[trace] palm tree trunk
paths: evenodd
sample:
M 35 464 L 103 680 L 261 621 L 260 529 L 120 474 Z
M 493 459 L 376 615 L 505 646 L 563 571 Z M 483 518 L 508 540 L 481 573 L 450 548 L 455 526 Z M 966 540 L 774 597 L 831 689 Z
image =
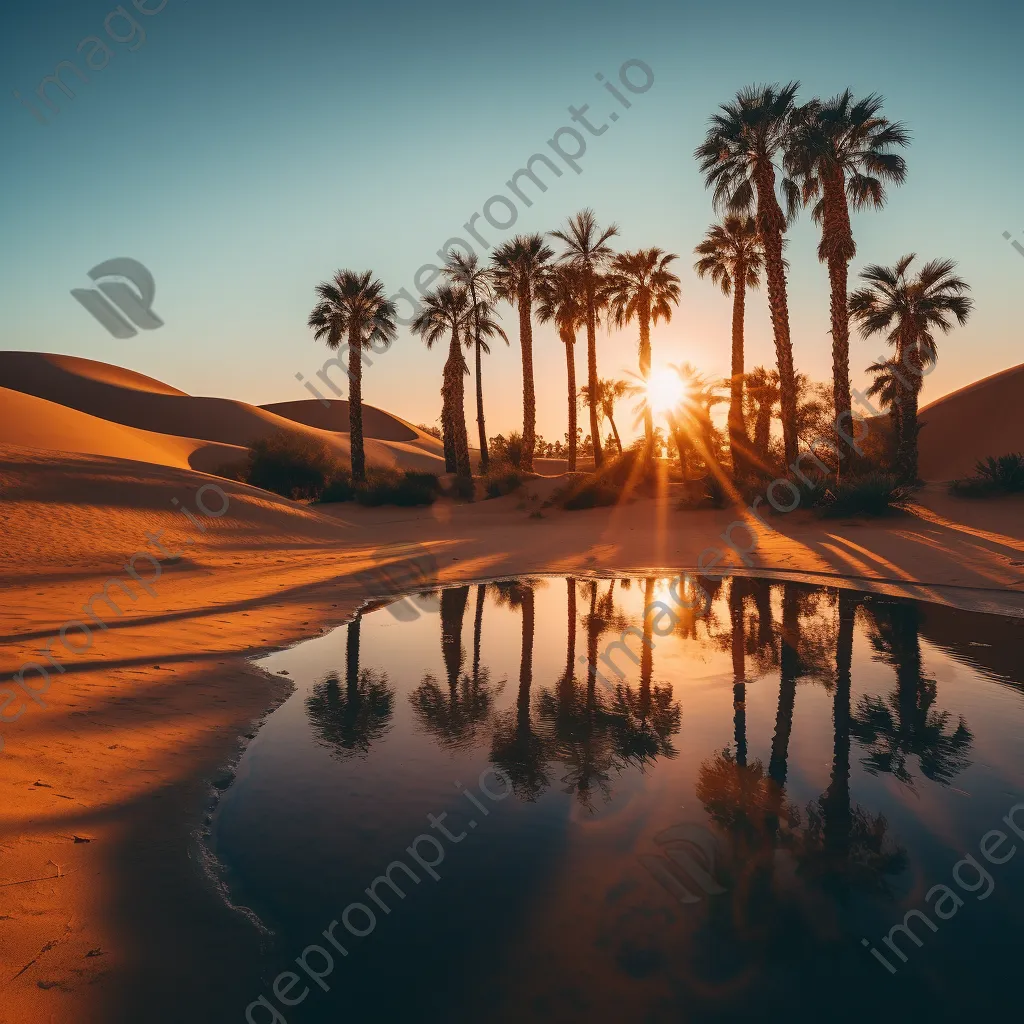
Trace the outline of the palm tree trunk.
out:
M 475 347 L 477 416 L 480 450 L 480 466 L 481 472 L 486 473 L 489 467 L 489 457 L 485 425 L 482 386 L 482 370 L 481 347 L 478 337 Z
M 598 410 L 598 381 L 596 351 L 596 307 L 595 288 L 592 271 L 588 270 L 586 274 L 588 361 L 588 383 L 591 436 L 593 444 L 595 467 L 600 468 L 604 461 L 600 438 Z
M 566 349 L 568 392 L 568 472 L 575 472 L 577 459 L 577 413 L 576 380 L 574 355 L 575 349 L 575 336 L 567 337 L 563 334 L 562 338 Z
M 532 472 L 536 432 L 536 403 L 532 351 L 532 292 L 528 280 L 520 287 L 518 295 L 518 305 L 523 372 L 523 399 L 524 415 L 522 469 Z
M 350 328 L 348 341 L 349 347 L 349 415 L 351 468 L 353 483 L 363 483 L 366 478 L 361 396 L 362 352 L 361 339 L 357 326 L 353 324 Z
M 484 602 L 486 594 L 486 584 L 477 585 L 474 624 L 473 657 L 473 683 L 478 685 L 479 679 L 482 621 Z
M 609 411 L 607 417 L 611 426 L 616 444 L 620 455 L 623 455 L 623 446 L 611 411 Z
M 641 375 L 645 383 L 649 380 L 651 367 L 650 318 L 650 303 L 645 292 L 638 315 L 640 335 L 639 360 L 639 367 Z M 649 403 L 645 403 L 644 410 L 645 452 L 645 459 L 649 467 L 653 464 L 653 416 Z
M 453 363 L 452 374 L 452 385 L 453 397 L 451 409 L 456 457 L 456 471 L 459 476 L 472 477 L 472 472 L 468 447 L 468 435 L 465 421 L 464 396 L 464 383 L 465 365 L 461 350 L 458 330 L 453 328 L 449 361 Z
M 358 612 L 355 617 L 348 625 L 346 647 L 346 684 L 349 694 L 355 693 L 358 685 L 361 616 Z
M 646 578 L 645 583 L 643 617 L 643 637 L 641 654 L 639 708 L 641 719 L 645 721 L 649 717 L 651 710 L 651 687 L 653 671 L 653 621 L 652 606 L 654 602 L 654 588 L 655 582 L 653 578 Z
M 781 412 L 786 465 L 792 465 L 798 457 L 797 417 L 797 396 L 788 307 L 788 299 L 782 237 L 785 221 L 775 195 L 774 173 L 770 167 L 758 174 L 756 185 L 758 197 L 758 225 L 763 241 L 770 308 L 781 387 Z
M 899 473 L 906 482 L 912 484 L 917 483 L 918 473 L 918 434 L 919 430 L 918 419 L 919 394 L 915 381 L 911 381 L 910 386 L 904 389 L 904 400 L 901 412 L 901 434 L 898 458 Z
M 575 649 L 577 609 L 576 602 L 576 582 L 574 578 L 566 578 L 567 590 L 567 637 L 565 681 L 572 680 L 575 669 L 576 658 Z
M 744 341 L 746 269 L 743 265 L 736 267 L 733 282 L 732 354 L 731 362 L 730 403 L 728 418 L 728 429 L 734 477 L 741 475 L 747 470 L 749 462 L 745 450 L 748 443 L 743 408 Z
M 836 688 L 834 698 L 834 753 L 831 783 L 823 801 L 824 819 L 824 841 L 827 852 L 838 859 L 845 859 L 850 844 L 851 812 L 850 786 L 851 692 L 852 654 L 855 622 L 856 598 L 850 590 L 840 590 L 838 595 L 839 619 L 836 654 Z
M 442 589 L 440 601 L 441 643 L 449 686 L 452 691 L 455 689 L 464 659 L 464 652 L 462 646 L 462 633 L 464 614 L 468 602 L 469 590 L 467 586 Z
M 840 170 L 833 175 L 826 175 L 823 183 L 825 208 L 824 240 L 828 253 L 827 261 L 831 293 L 830 313 L 831 317 L 833 366 L 833 392 L 835 423 L 840 426 L 849 419 L 852 404 L 849 371 L 848 265 L 855 252 L 845 191 L 844 173 Z
M 745 625 L 743 611 L 743 591 L 736 576 L 731 579 L 729 600 L 731 627 L 732 662 L 734 678 L 734 729 L 737 763 L 738 767 L 745 767 L 747 762 L 747 751 L 745 709 Z
M 517 705 L 520 730 L 524 733 L 529 733 L 530 713 L 530 692 L 532 684 L 532 665 L 535 625 L 535 603 L 533 587 L 527 582 L 523 584 L 525 590 L 522 607 L 523 612 L 520 678 L 520 684 Z
M 456 473 L 458 469 L 458 450 L 457 429 L 454 412 L 457 389 L 456 372 L 461 372 L 460 355 L 457 348 L 457 334 L 453 334 L 449 354 L 443 370 L 442 401 L 442 435 L 447 473 Z
M 482 351 L 477 303 L 474 278 L 470 276 L 469 280 L 471 301 L 473 305 L 475 362 L 476 383 L 477 419 L 480 448 L 480 469 L 482 473 L 487 473 L 489 465 L 489 457 L 485 425 L 482 386 Z
M 669 412 L 668 419 L 671 434 L 676 445 L 678 454 L 682 479 L 684 486 L 688 477 L 688 461 L 685 446 L 685 441 L 675 416 Z
M 780 659 L 780 690 L 777 713 L 776 728 L 773 740 L 769 768 L 769 774 L 781 792 L 785 785 L 788 773 L 788 757 L 795 702 L 796 682 L 799 672 L 799 659 L 797 651 L 799 628 L 797 594 L 792 584 L 784 583 L 783 588 L 783 617 Z

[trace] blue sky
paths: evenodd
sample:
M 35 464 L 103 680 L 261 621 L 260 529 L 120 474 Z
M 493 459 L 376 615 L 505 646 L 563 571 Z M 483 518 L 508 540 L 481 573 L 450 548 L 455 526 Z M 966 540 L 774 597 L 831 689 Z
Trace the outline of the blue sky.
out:
M 1001 235 L 1024 241 L 1024 204 L 1019 197 L 1021 5 L 982 2 L 965 6 L 801 3 L 705 5 L 523 2 L 510 8 L 458 1 L 434 8 L 402 2 L 353 8 L 335 1 L 173 0 L 149 16 L 124 3 L 147 37 L 116 43 L 103 30 L 111 0 L 50 0 L 3 12 L 6 40 L 0 126 L 4 141 L 0 299 L 3 348 L 64 352 L 124 365 L 189 391 L 262 403 L 308 397 L 294 374 L 312 377 L 328 355 L 305 327 L 316 284 L 341 267 L 374 270 L 392 292 L 412 285 L 413 274 L 536 152 L 569 120 L 568 105 L 591 104 L 589 116 L 610 129 L 588 140 L 579 175 L 566 168 L 506 232 L 484 231 L 492 245 L 518 231 L 548 230 L 585 205 L 621 227 L 621 248 L 656 245 L 679 254 L 684 297 L 673 322 L 654 331 L 655 362 L 692 361 L 713 375 L 727 372 L 730 302 L 692 273 L 692 249 L 715 216 L 691 155 L 714 108 L 748 83 L 800 79 L 802 98 L 843 90 L 883 93 L 887 112 L 913 131 L 908 180 L 882 212 L 855 216 L 856 269 L 910 252 L 955 258 L 974 289 L 977 309 L 970 325 L 942 342 L 939 366 L 926 381 L 925 401 L 1021 360 L 1019 312 L 1024 260 Z M 156 279 L 155 309 L 165 327 L 115 340 L 70 296 L 95 264 L 122 255 L 144 262 Z M 791 303 L 796 366 L 818 380 L 831 374 L 827 276 L 816 260 L 816 230 L 806 217 L 790 232 Z M 403 328 L 396 346 L 366 371 L 364 398 L 417 422 L 436 420 L 444 352 L 429 352 Z M 75 46 L 90 34 L 105 38 L 114 56 L 68 99 L 50 89 L 62 110 L 42 126 L 11 94 L 29 96 L 62 59 L 86 66 Z M 485 361 L 484 382 L 490 430 L 503 432 L 520 424 L 520 367 L 514 311 L 502 313 L 514 342 Z M 552 331 L 535 330 L 539 429 L 549 439 L 564 432 L 564 354 Z M 629 58 L 647 63 L 655 82 L 625 110 L 594 78 L 598 71 L 611 81 Z M 775 359 L 763 293 L 749 302 L 747 365 Z M 635 368 L 635 337 L 601 333 L 598 351 L 602 376 Z M 854 384 L 880 345 L 853 340 Z M 130 37 L 130 23 L 115 16 L 111 33 Z M 137 0 L 153 11 L 161 0 Z

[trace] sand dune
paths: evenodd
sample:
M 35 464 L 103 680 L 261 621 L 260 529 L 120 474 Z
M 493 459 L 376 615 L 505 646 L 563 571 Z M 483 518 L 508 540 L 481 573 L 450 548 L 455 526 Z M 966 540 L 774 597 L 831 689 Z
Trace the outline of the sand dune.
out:
M 336 428 L 315 426 L 236 400 L 194 397 L 148 377 L 99 362 L 74 357 L 26 352 L 0 352 L 0 383 L 6 393 L 0 403 L 0 442 L 54 448 L 55 443 L 35 444 L 29 437 L 64 443 L 63 451 L 113 455 L 114 433 L 79 420 L 75 428 L 51 430 L 24 420 L 29 408 L 22 402 L 16 412 L 12 395 L 18 392 L 105 422 L 168 438 L 148 440 L 164 453 L 160 458 L 146 460 L 165 465 L 181 465 L 168 459 L 183 450 L 180 439 L 193 443 L 186 456 L 193 468 L 211 469 L 222 462 L 241 459 L 249 444 L 279 431 L 316 437 L 331 445 L 344 460 L 349 458 L 349 439 Z M 368 419 L 384 433 L 381 438 L 367 434 L 366 453 L 369 464 L 431 471 L 443 466 L 440 442 L 375 408 Z M 143 450 L 140 439 L 126 440 L 125 458 L 133 458 Z M 319 402 L 283 403 L 285 408 L 312 406 L 323 409 Z M 228 447 L 223 451 L 208 451 L 210 444 Z M 313 409 L 306 417 L 316 422 Z M 343 415 L 347 428 L 347 402 Z
M 110 457 L 157 465 L 210 472 L 219 465 L 243 459 L 246 451 L 242 447 L 146 431 L 112 422 L 30 395 L 0 387 L 0 442 L 27 448 Z
M 945 480 L 972 475 L 976 462 L 990 455 L 994 456 L 1024 450 L 1024 363 L 976 382 L 940 398 L 921 409 L 919 417 L 922 427 L 919 437 L 921 478 L 928 480 Z

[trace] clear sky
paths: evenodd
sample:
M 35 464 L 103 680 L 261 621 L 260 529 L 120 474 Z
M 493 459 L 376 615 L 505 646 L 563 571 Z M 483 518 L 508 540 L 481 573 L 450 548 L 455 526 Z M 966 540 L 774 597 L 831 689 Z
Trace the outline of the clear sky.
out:
M 413 287 L 413 275 L 493 194 L 509 192 L 504 182 L 571 120 L 567 107 L 588 104 L 595 128 L 575 174 L 564 162 L 544 195 L 524 183 L 533 204 L 518 203 L 518 220 L 509 231 L 475 224 L 492 245 L 519 231 L 548 230 L 585 205 L 620 226 L 622 249 L 656 245 L 679 254 L 684 296 L 672 322 L 654 332 L 655 363 L 690 360 L 712 375 L 728 370 L 730 302 L 692 272 L 692 251 L 714 216 L 692 155 L 712 111 L 750 82 L 801 80 L 801 99 L 850 89 L 884 94 L 886 113 L 912 129 L 908 180 L 883 211 L 855 215 L 856 269 L 908 253 L 955 258 L 974 291 L 977 309 L 969 326 L 941 342 L 939 367 L 926 379 L 924 401 L 1019 362 L 1024 261 L 1002 232 L 1024 244 L 1020 94 L 1024 7 L 1018 3 L 750 3 L 543 3 L 349 4 L 335 0 L 135 0 L 146 15 L 124 0 L 137 28 L 107 0 L 42 0 L 5 7 L 3 76 L 0 304 L 3 348 L 62 352 L 126 366 L 198 395 L 220 395 L 260 403 L 309 397 L 294 375 L 314 376 L 328 354 L 305 327 L 317 284 L 339 268 L 372 269 L 392 292 Z M 152 270 L 162 328 L 127 339 L 112 338 L 70 295 L 95 264 L 116 257 L 134 257 Z M 816 258 L 817 231 L 807 217 L 790 232 L 791 304 L 796 367 L 820 380 L 831 373 L 827 275 Z M 403 327 L 396 345 L 365 372 L 364 399 L 415 421 L 436 421 L 444 351 L 429 351 Z M 521 373 L 514 310 L 502 312 L 513 343 L 485 361 L 484 386 L 491 432 L 521 427 Z M 564 353 L 551 329 L 535 329 L 539 431 L 551 440 L 565 431 Z M 775 361 L 763 292 L 748 303 L 747 366 Z M 599 336 L 599 368 L 604 377 L 635 368 L 635 333 Z M 64 69 L 74 100 L 49 87 L 59 114 L 39 103 L 35 88 L 62 60 L 74 60 L 89 82 Z M 618 69 L 630 59 L 648 64 L 655 80 L 642 95 L 624 91 Z M 854 385 L 881 347 L 853 338 Z M 633 105 L 626 110 L 594 76 L 614 82 Z M 43 126 L 12 92 L 34 99 L 49 121 Z M 98 34 L 113 53 L 107 57 L 95 42 L 79 43 Z

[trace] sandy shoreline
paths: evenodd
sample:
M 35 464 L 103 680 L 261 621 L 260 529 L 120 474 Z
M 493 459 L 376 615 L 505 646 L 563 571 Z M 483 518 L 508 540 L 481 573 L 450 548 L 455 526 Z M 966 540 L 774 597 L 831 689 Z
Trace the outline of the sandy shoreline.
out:
M 367 596 L 363 572 L 385 553 L 426 546 L 439 562 L 438 582 L 468 582 L 494 576 L 531 573 L 588 574 L 694 570 L 701 554 L 736 517 L 735 511 L 679 512 L 666 502 L 646 498 L 618 508 L 532 517 L 519 495 L 467 507 L 440 505 L 430 510 L 305 509 L 243 486 L 221 481 L 232 506 L 158 581 L 155 597 L 141 597 L 79 656 L 67 655 L 42 707 L 34 704 L 15 722 L 3 722 L 0 909 L 0 1021 L 241 1020 L 239 993 L 258 988 L 259 935 L 243 917 L 228 911 L 201 873 L 194 840 L 215 782 L 263 717 L 292 691 L 289 681 L 260 673 L 249 659 L 339 625 Z M 170 503 L 211 479 L 187 471 L 87 456 L 60 456 L 8 447 L 0 449 L 3 638 L 0 672 L 7 681 L 144 542 L 146 531 L 164 530 L 172 548 L 187 537 L 189 525 Z M 822 522 L 801 511 L 774 518 L 759 540 L 754 572 L 915 597 L 954 607 L 1024 618 L 1024 500 L 965 503 L 931 486 L 915 515 L 881 522 Z

